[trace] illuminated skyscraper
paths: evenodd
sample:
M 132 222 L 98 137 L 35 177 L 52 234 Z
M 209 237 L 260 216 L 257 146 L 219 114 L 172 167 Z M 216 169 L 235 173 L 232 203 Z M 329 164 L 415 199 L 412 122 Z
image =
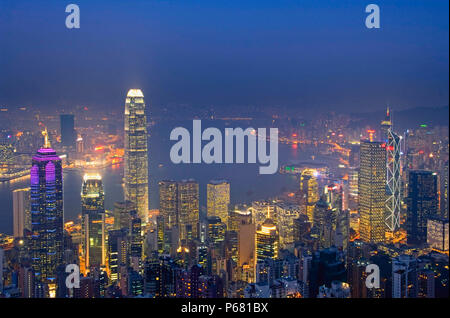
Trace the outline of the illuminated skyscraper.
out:
M 223 180 L 214 180 L 207 184 L 207 216 L 216 216 L 220 218 L 225 224 L 228 224 L 228 210 L 230 202 L 230 185 L 227 181 Z
M 25 188 L 23 189 L 18 189 L 13 191 L 13 233 L 15 238 L 24 237 L 24 230 L 31 230 L 30 197 L 30 188 Z
M 208 242 L 214 246 L 215 247 L 219 247 L 221 243 L 225 240 L 226 225 L 222 222 L 220 218 L 216 216 L 211 216 L 207 218 L 208 230 Z
M 189 180 L 184 180 L 178 183 L 178 216 L 180 231 L 180 240 L 194 240 L 198 238 L 199 210 L 199 186 L 197 182 L 191 179 Z
M 159 182 L 159 197 L 160 201 L 159 202 L 160 206 L 159 208 L 161 216 L 164 218 L 165 224 L 165 228 L 170 229 L 178 225 L 177 214 L 177 193 L 178 187 L 176 181 L 165 180 Z
M 427 237 L 427 219 L 438 217 L 438 197 L 437 174 L 430 171 L 418 170 L 409 171 L 408 193 L 407 202 L 407 242 L 410 244 L 421 244 L 426 243 Z
M 125 147 L 124 163 L 125 199 L 134 203 L 137 207 L 139 216 L 145 225 L 148 220 L 148 155 L 146 119 L 146 107 L 144 101 L 144 96 L 141 90 L 137 89 L 130 89 L 128 92 L 125 105 L 125 137 L 124 141 Z
M 332 209 L 331 205 L 327 202 L 327 198 L 324 194 L 316 204 L 315 209 L 313 215 L 313 228 L 319 235 L 320 244 L 320 248 L 328 248 L 332 246 L 334 241 L 334 236 L 336 225 L 337 209 Z
M 381 124 L 384 136 L 383 137 L 386 147 L 386 193 L 386 212 L 385 221 L 388 228 L 391 232 L 397 231 L 400 227 L 401 199 L 401 169 L 400 162 L 401 146 L 400 144 L 401 138 L 394 132 L 389 108 L 388 107 L 385 120 L 383 120 Z
M 294 220 L 293 225 L 293 236 L 294 242 L 305 242 L 307 239 L 307 237 L 311 230 L 311 223 L 308 218 L 306 214 L 300 214 L 298 218 Z
M 247 210 L 245 206 L 242 209 L 238 207 L 231 211 L 229 216 L 228 223 L 228 230 L 238 232 L 241 224 L 246 224 L 255 223 L 253 222 L 252 221 L 252 215 L 251 210 L 248 209 Z
M 136 207 L 134 203 L 129 201 L 124 201 L 126 202 L 115 202 L 114 205 L 113 216 L 114 214 L 114 229 L 118 230 L 124 228 L 129 229 L 132 216 L 136 213 Z
M 81 197 L 82 205 L 83 230 L 84 240 L 83 249 L 86 265 L 86 269 L 88 269 L 92 266 L 99 267 L 105 264 L 106 253 L 105 240 L 105 220 L 104 193 L 101 175 L 95 174 L 84 174 Z
M 61 160 L 56 154 L 55 150 L 51 149 L 48 137 L 47 131 L 44 132 L 45 140 L 44 147 L 39 150 L 32 160 L 31 177 L 30 181 L 31 187 L 30 191 L 31 211 L 31 231 L 30 252 L 32 260 L 32 265 L 37 281 L 46 285 L 49 296 L 54 298 L 55 294 L 57 267 L 62 263 L 63 259 L 63 181 Z
M 236 209 L 230 213 L 229 223 L 229 227 L 231 231 L 235 231 L 238 236 L 238 265 L 241 267 L 248 267 L 252 270 L 254 269 L 256 257 L 255 256 L 255 244 L 256 226 L 252 219 L 252 213 L 248 210 L 244 210 L 242 211 Z
M 3 292 L 3 271 L 4 255 L 4 251 L 0 246 L 0 292 Z
M 358 209 L 358 184 L 359 168 L 360 167 L 356 168 L 351 167 L 348 171 L 348 191 L 349 189 L 348 196 L 348 208 L 353 211 Z
M 117 282 L 120 278 L 120 270 L 121 266 L 127 266 L 129 262 L 128 263 L 129 249 L 129 244 L 128 229 L 123 229 L 117 230 L 112 230 L 108 232 L 108 260 L 110 280 L 112 282 Z
M 313 222 L 313 215 L 316 203 L 319 199 L 318 184 L 316 176 L 317 176 L 317 171 L 310 169 L 306 169 L 301 173 L 300 186 L 300 191 L 302 195 L 304 204 L 306 208 L 306 212 L 310 222 Z
M 377 243 L 385 241 L 385 231 L 386 227 L 384 218 L 386 197 L 386 152 L 384 143 L 365 140 L 360 143 L 360 162 L 359 185 L 359 202 L 360 224 L 360 239 L 366 242 Z
M 440 201 L 441 213 L 441 217 L 448 220 L 449 218 L 449 200 L 448 196 L 449 180 L 449 161 L 447 161 L 443 163 L 443 168 L 441 169 L 440 178 Z
M 449 220 L 440 218 L 432 219 L 433 218 L 427 220 L 427 243 L 429 247 L 440 252 L 444 253 L 449 251 Z
M 267 219 L 262 225 L 260 230 L 256 232 L 256 252 L 257 262 L 265 259 L 274 259 L 278 258 L 279 248 L 279 238 L 277 228 L 272 219 Z
M 142 223 L 140 218 L 135 214 L 132 218 L 130 224 L 130 266 L 137 272 L 141 273 L 143 270 L 143 264 L 142 260 L 143 256 L 143 244 L 142 227 Z

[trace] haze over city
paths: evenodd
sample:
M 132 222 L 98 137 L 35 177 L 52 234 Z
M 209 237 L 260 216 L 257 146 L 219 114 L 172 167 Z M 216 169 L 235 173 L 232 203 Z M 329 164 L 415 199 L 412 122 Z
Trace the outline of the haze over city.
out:
M 289 307 L 299 312 L 309 303 L 337 311 L 337 307 L 319 305 L 322 298 L 366 299 L 370 307 L 391 298 L 449 299 L 449 1 L 378 0 L 375 4 L 360 0 L 213 0 L 159 1 L 80 0 L 75 3 L 47 0 L 0 0 L 0 304 L 17 304 L 12 299 L 65 299 L 70 306 L 78 299 L 118 298 L 117 304 L 145 298 L 146 313 L 161 308 L 167 313 L 283 313 Z
M 85 105 L 100 109 L 121 107 L 122 97 L 128 87 L 141 87 L 153 105 L 161 107 L 171 103 L 204 108 L 211 105 L 226 106 L 232 105 L 287 106 L 291 108 L 349 111 L 384 109 L 388 104 L 400 108 L 448 106 L 448 1 L 377 1 L 382 8 L 381 29 L 374 30 L 364 27 L 366 1 L 303 0 L 195 1 L 78 1 L 82 14 L 81 29 L 69 30 L 64 27 L 64 4 L 57 1 L 5 0 L 0 3 L 0 68 L 5 75 L 0 78 L 0 104 L 12 107 L 35 105 L 42 108 L 71 107 Z

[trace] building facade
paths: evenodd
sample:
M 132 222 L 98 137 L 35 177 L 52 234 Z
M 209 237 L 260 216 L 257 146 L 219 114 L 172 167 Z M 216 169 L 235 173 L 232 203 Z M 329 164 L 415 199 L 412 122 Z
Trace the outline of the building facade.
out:
M 362 140 L 360 144 L 360 170 L 358 183 L 359 201 L 360 225 L 360 236 L 363 241 L 373 243 L 379 243 L 385 241 L 385 229 L 386 231 L 385 218 L 386 188 L 386 152 L 384 143 L 367 140 Z
M 136 205 L 140 219 L 146 224 L 148 220 L 148 149 L 147 130 L 146 107 L 144 100 L 144 96 L 141 90 L 137 89 L 130 89 L 126 97 L 125 110 L 125 137 L 124 141 L 125 147 L 124 165 L 125 199 L 132 202 Z
M 47 135 L 45 133 L 46 141 L 44 147 L 38 150 L 37 154 L 33 157 L 32 162 L 30 185 L 31 217 L 31 232 L 30 250 L 32 261 L 32 265 L 37 281 L 44 284 L 50 297 L 55 297 L 56 279 L 57 267 L 62 263 L 63 253 L 63 180 L 61 160 L 50 146 Z

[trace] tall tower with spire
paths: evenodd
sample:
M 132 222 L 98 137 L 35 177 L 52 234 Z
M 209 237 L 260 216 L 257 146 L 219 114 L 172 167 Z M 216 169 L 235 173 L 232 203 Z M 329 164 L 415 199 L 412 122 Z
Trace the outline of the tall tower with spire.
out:
M 146 119 L 146 106 L 144 100 L 144 95 L 140 89 L 130 89 L 127 94 L 125 106 L 125 141 L 124 173 L 125 189 L 125 200 L 133 202 L 137 208 L 139 216 L 143 223 L 147 223 L 148 219 L 148 153 Z
M 32 265 L 37 281 L 43 284 L 49 297 L 54 297 L 56 292 L 57 270 L 58 266 L 62 264 L 63 259 L 63 176 L 61 160 L 54 150 L 52 149 L 49 141 L 47 129 L 42 132 L 45 139 L 44 146 L 38 150 L 36 154 L 32 159 L 30 186 L 31 220 L 31 232 L 30 250 L 32 261 Z
M 401 137 L 394 132 L 393 127 L 393 123 L 390 109 L 388 106 L 385 119 L 381 123 L 381 128 L 383 132 L 383 142 L 385 142 L 386 148 L 386 214 L 385 221 L 389 231 L 394 232 L 398 230 L 400 226 L 401 200 L 401 167 L 400 163 L 401 147 Z

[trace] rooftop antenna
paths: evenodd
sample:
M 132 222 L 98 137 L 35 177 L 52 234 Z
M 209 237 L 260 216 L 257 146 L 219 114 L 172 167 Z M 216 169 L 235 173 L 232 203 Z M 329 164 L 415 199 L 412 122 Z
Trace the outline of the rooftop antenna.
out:
M 48 135 L 47 127 L 46 126 L 43 132 L 42 130 L 42 134 L 44 137 L 44 148 L 51 148 L 51 146 Z

